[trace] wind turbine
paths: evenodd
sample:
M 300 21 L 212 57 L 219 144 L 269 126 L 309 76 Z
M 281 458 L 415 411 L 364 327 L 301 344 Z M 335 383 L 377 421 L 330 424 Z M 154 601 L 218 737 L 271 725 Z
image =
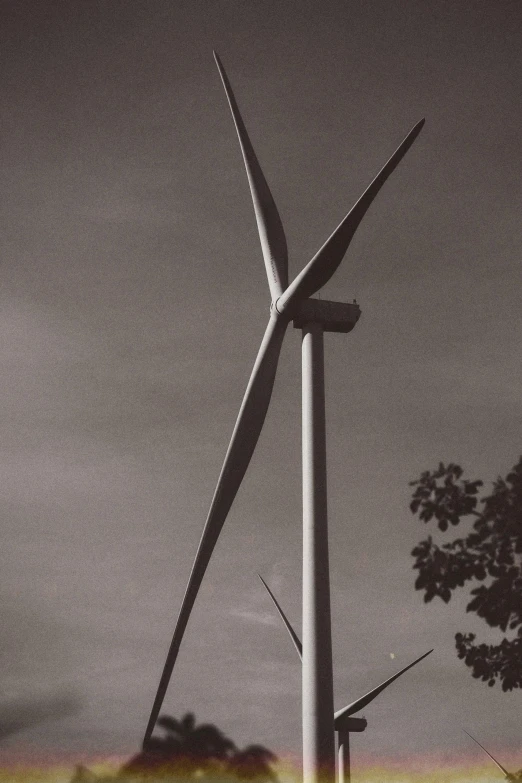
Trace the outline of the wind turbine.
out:
M 483 750 L 502 772 L 506 780 L 511 781 L 522 780 L 522 775 L 520 770 L 517 774 L 510 773 L 494 758 L 492 754 L 487 751 L 483 745 L 464 729 L 462 730 Z
M 310 568 L 312 584 L 305 578 L 304 583 L 311 609 L 308 614 L 312 637 L 329 636 L 328 622 L 323 628 L 317 621 L 320 616 L 329 617 L 329 592 L 323 585 L 317 590 L 316 579 L 318 570 L 328 573 L 324 531 L 326 520 L 326 490 L 324 450 L 324 383 L 322 379 L 322 334 L 324 330 L 347 332 L 354 327 L 360 313 L 358 306 L 314 300 L 309 298 L 326 284 L 340 264 L 356 230 L 381 187 L 409 149 L 421 130 L 424 120 L 416 124 L 329 238 L 289 285 L 286 238 L 278 211 L 248 136 L 229 82 L 218 55 L 214 54 L 233 117 L 249 182 L 271 296 L 270 315 L 233 431 L 204 527 L 144 737 L 144 746 L 150 738 L 160 710 L 190 614 L 210 558 L 224 523 L 244 476 L 261 432 L 272 393 L 280 351 L 287 326 L 292 319 L 296 327 L 303 328 L 303 367 L 307 380 L 303 384 L 303 438 L 305 443 L 304 494 L 307 540 L 306 561 Z M 307 664 L 308 635 L 305 622 L 305 640 L 304 669 L 309 686 L 305 690 L 315 699 L 318 692 L 328 697 L 326 682 L 318 689 L 311 680 L 331 679 L 327 663 L 319 661 L 313 672 Z M 315 738 L 309 737 L 308 748 L 315 744 Z M 329 658 L 326 644 L 322 658 Z M 327 715 L 323 707 L 315 711 Z
M 431 649 L 358 699 L 334 713 L 334 727 L 338 737 L 338 783 L 350 783 L 350 763 L 349 736 L 351 732 L 363 732 L 367 726 L 367 721 L 363 718 L 353 718 L 354 715 L 369 704 L 395 680 L 430 654 L 434 650 Z M 271 589 L 260 574 L 257 574 L 270 596 L 291 638 L 300 659 L 302 660 L 302 644 Z

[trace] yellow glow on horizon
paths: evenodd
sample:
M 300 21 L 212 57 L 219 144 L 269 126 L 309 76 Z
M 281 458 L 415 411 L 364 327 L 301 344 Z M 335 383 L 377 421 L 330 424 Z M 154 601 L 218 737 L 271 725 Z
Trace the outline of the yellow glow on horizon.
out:
M 353 783 L 501 783 L 505 780 L 501 772 L 488 762 L 471 764 L 469 759 L 442 761 L 434 756 L 421 756 L 412 759 L 381 761 L 374 763 L 369 760 L 357 763 L 351 774 Z M 0 783 L 70 783 L 75 773 L 76 761 L 68 758 L 66 762 L 42 764 L 14 762 L 10 765 L 3 765 L 0 761 Z M 93 758 L 90 762 L 83 759 L 79 763 L 86 768 L 89 773 L 100 779 L 100 783 L 116 778 L 117 773 L 126 759 L 118 756 L 113 756 L 105 759 Z M 281 760 L 273 767 L 281 783 L 302 783 L 302 775 L 299 758 L 288 757 Z M 509 764 L 507 768 L 514 771 L 520 767 L 517 759 L 514 764 Z M 230 778 L 222 781 L 215 777 L 215 783 L 230 783 Z M 149 778 L 149 783 L 154 779 Z

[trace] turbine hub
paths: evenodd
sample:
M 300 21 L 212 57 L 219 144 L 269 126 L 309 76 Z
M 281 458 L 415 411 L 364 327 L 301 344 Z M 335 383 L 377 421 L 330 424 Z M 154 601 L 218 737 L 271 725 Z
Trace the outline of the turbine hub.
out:
M 276 316 L 284 316 L 289 322 L 294 317 L 296 312 L 299 307 L 299 304 L 295 305 L 293 302 L 287 303 L 281 300 L 284 298 L 282 296 L 272 301 L 271 306 L 271 312 L 276 314 Z

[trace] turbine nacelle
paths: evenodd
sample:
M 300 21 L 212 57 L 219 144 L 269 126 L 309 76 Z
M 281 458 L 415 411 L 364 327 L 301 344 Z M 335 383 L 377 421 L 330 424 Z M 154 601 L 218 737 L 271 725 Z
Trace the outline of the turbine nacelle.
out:
M 322 326 L 323 330 L 328 332 L 347 333 L 351 331 L 355 326 L 360 317 L 361 313 L 359 305 L 355 303 L 345 303 L 333 301 L 317 299 L 306 299 L 300 303 L 296 313 L 293 315 L 293 327 L 301 329 L 307 324 L 311 322 L 318 323 Z
M 282 312 L 278 309 L 278 300 L 272 303 L 270 309 L 271 317 L 287 323 L 292 319 L 294 328 L 302 329 L 308 323 L 314 322 L 321 325 L 324 331 L 328 332 L 347 333 L 353 330 L 361 315 L 361 310 L 357 302 L 349 303 L 320 299 L 311 298 L 293 303 Z
M 334 719 L 334 727 L 336 731 L 341 733 L 346 732 L 352 733 L 353 732 L 363 732 L 367 727 L 367 722 L 365 718 L 357 718 L 344 714 L 343 714 Z

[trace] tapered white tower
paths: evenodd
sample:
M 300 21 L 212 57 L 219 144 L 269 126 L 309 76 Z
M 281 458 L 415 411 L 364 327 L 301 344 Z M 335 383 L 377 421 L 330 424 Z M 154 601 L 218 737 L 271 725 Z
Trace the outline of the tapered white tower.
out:
M 359 316 L 358 306 L 309 299 L 303 310 L 294 321 L 294 326 L 302 329 L 302 418 L 303 512 L 303 606 L 302 689 L 303 767 L 304 783 L 322 783 L 335 779 L 335 760 L 331 626 L 327 505 L 326 443 L 324 364 L 324 331 L 351 331 Z

